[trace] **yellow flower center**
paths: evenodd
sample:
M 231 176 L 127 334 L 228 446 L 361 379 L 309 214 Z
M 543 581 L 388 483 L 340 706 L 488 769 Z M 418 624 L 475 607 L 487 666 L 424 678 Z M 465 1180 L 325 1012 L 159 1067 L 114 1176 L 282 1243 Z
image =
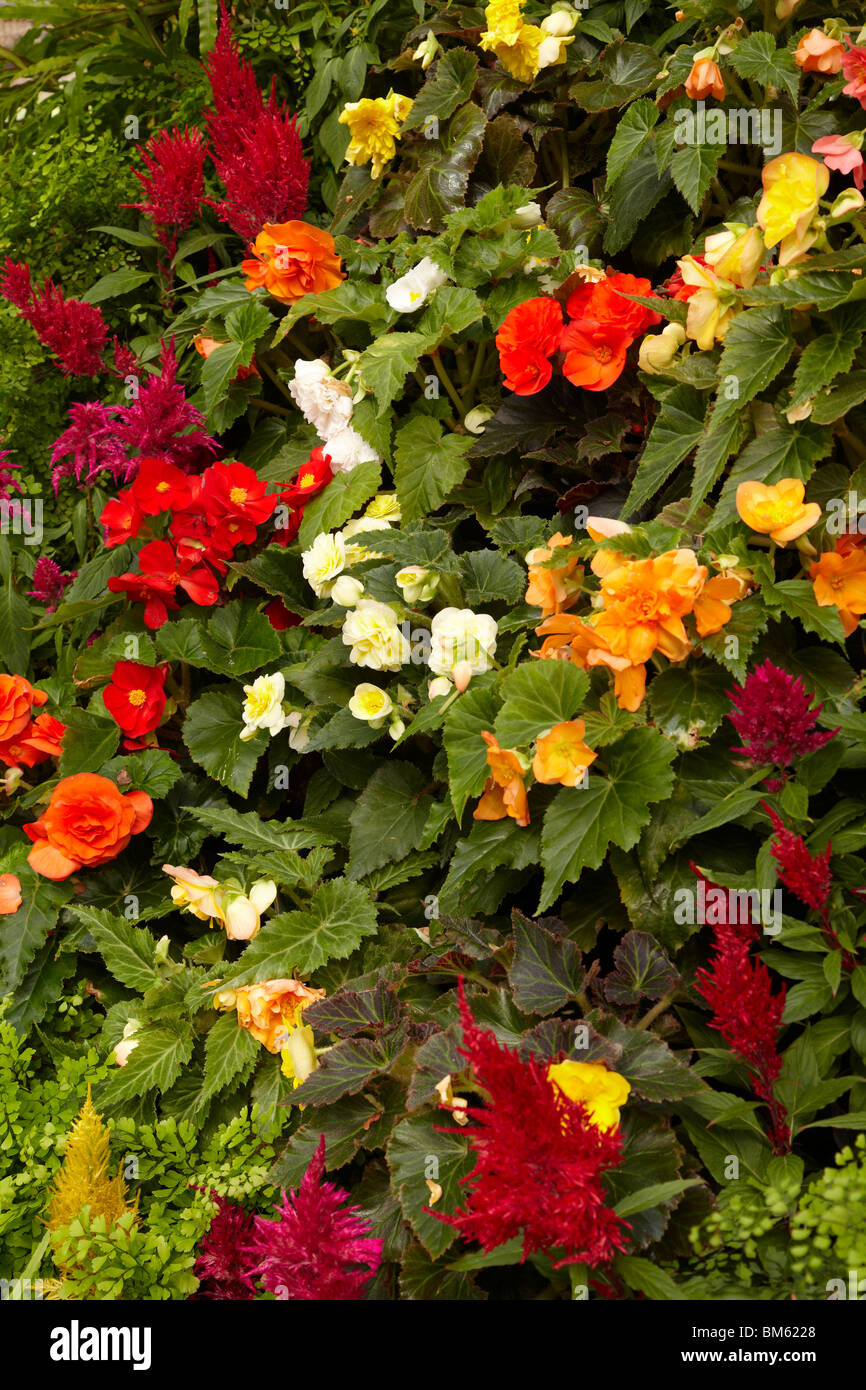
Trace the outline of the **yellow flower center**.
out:
M 162 493 L 168 491 L 170 487 L 169 483 L 165 481 L 162 481 L 157 484 L 156 489 L 157 492 Z
M 300 479 L 299 486 L 302 488 L 306 488 L 314 486 L 316 481 L 315 476 L 311 471 L 302 475 Z
M 134 706 L 139 707 L 145 703 L 146 699 L 146 693 L 143 689 L 139 688 L 129 692 L 129 703 Z
M 240 487 L 236 487 L 231 489 L 229 496 L 232 503 L 237 505 L 242 504 L 247 500 L 247 490 Z

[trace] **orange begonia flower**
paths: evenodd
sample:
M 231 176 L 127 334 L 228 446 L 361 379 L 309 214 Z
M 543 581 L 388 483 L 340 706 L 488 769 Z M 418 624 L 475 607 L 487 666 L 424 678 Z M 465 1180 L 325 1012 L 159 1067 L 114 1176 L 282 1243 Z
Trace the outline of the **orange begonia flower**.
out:
M 709 56 L 695 59 L 685 86 L 686 93 L 691 100 L 702 100 L 711 95 L 718 101 L 724 100 L 726 92 L 722 74 L 717 64 Z
M 740 483 L 736 495 L 736 506 L 740 518 L 755 532 L 769 535 L 777 544 L 784 544 L 802 535 L 818 522 L 821 516 L 821 509 L 818 503 L 804 503 L 805 486 L 801 480 L 787 477 L 775 485 L 768 485 L 755 481 Z
M 546 784 L 558 783 L 564 786 L 575 786 L 582 780 L 586 770 L 598 755 L 582 741 L 585 733 L 585 724 L 583 720 L 573 720 L 559 723 L 546 733 L 538 737 L 532 768 L 536 780 Z
M 861 548 L 853 548 L 843 554 L 836 551 L 822 553 L 819 559 L 811 565 L 810 572 L 816 601 L 819 606 L 837 606 L 846 638 L 858 627 L 858 618 L 866 614 L 866 555 Z
M 692 549 L 681 549 L 643 560 L 626 560 L 605 574 L 602 580 L 601 592 L 604 607 L 593 614 L 590 621 L 596 633 L 604 637 L 604 643 L 615 656 L 623 657 L 632 665 L 644 664 L 657 649 L 671 661 L 681 661 L 692 649 L 682 621 L 685 615 L 692 612 L 707 575 L 706 567 L 699 565 Z
M 740 577 L 732 574 L 714 576 L 707 581 L 695 603 L 694 610 L 698 634 L 702 637 L 718 632 L 730 620 L 732 613 L 730 605 L 743 597 L 748 587 Z
M 541 649 L 532 654 L 542 659 L 565 659 L 585 670 L 604 665 L 614 672 L 614 691 L 620 708 L 634 712 L 639 708 L 645 693 L 645 666 L 641 664 L 632 665 L 627 658 L 613 654 L 601 634 L 581 618 L 570 615 L 555 615 L 541 623 L 535 634 L 544 637 Z
M 557 533 L 549 539 L 547 546 L 534 549 L 527 556 L 529 582 L 525 597 L 526 603 L 541 608 L 543 618 L 560 612 L 573 605 L 580 593 L 580 584 L 584 571 L 576 557 L 569 558 L 562 567 L 544 567 L 543 562 L 550 560 L 555 549 L 570 546 L 573 537 Z
M 831 38 L 820 29 L 814 28 L 801 39 L 793 55 L 795 63 L 805 72 L 814 71 L 830 75 L 837 75 L 841 70 L 843 57 L 846 51 L 844 42 Z
M 266 223 L 251 249 L 254 259 L 243 260 L 241 268 L 246 276 L 245 285 L 250 292 L 263 285 L 273 297 L 285 303 L 291 303 L 309 293 L 317 294 L 336 287 L 344 278 L 341 258 L 336 254 L 334 240 L 326 231 L 300 221 L 291 221 L 281 224 Z
M 0 741 L 4 742 L 21 733 L 29 725 L 31 714 L 31 706 L 43 706 L 49 698 L 45 692 L 35 689 L 26 678 L 19 675 L 0 674 Z
M 215 995 L 214 1004 L 219 1009 L 237 1009 L 238 1025 L 247 1030 L 273 1054 L 279 1052 L 300 1014 L 308 1005 L 326 996 L 326 989 L 314 989 L 293 978 L 281 978 L 221 991 Z
M 482 737 L 488 745 L 487 762 L 491 772 L 483 793 L 473 813 L 473 818 L 479 820 L 499 820 L 509 816 L 521 826 L 527 826 L 530 821 L 528 802 L 524 780 L 524 767 L 518 755 L 511 750 L 501 749 L 495 737 L 487 731 L 482 731 Z
M 22 903 L 21 887 L 20 881 L 16 875 L 10 873 L 0 874 L 0 915 L 8 915 L 17 912 Z
M 98 774 L 80 773 L 62 779 L 53 790 L 47 808 L 38 820 L 23 827 L 34 846 L 28 856 L 28 864 L 37 872 L 52 880 L 63 880 L 83 867 L 93 868 L 112 860 L 126 848 L 132 836 L 145 829 L 152 819 L 153 804 L 149 795 L 136 789 L 123 796 L 114 782 Z

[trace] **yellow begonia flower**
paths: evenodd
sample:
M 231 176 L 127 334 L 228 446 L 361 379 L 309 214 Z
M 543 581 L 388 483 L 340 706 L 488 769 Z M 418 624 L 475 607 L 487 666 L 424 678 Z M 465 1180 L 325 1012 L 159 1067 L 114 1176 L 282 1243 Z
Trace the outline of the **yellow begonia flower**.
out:
M 688 338 L 694 340 L 701 351 L 711 350 L 715 342 L 723 340 L 734 317 L 734 290 L 730 282 L 721 279 L 708 266 L 703 266 L 692 257 L 686 257 L 678 262 L 683 279 L 686 284 L 698 287 L 697 291 L 688 301 L 686 331 Z
M 522 12 L 524 0 L 493 0 L 485 7 L 485 19 L 488 27 L 482 38 L 481 47 L 485 48 L 484 41 L 494 33 L 498 35 L 501 43 L 514 41 L 523 25 Z
M 797 478 L 785 478 L 775 485 L 766 485 L 756 481 L 747 481 L 740 484 L 736 494 L 736 505 L 739 516 L 752 530 L 760 534 L 768 534 L 777 544 L 784 544 L 799 537 L 817 523 L 822 513 L 818 503 L 804 503 L 804 483 Z
M 704 254 L 707 262 L 718 276 L 741 288 L 751 288 L 754 284 L 766 252 L 760 228 L 726 223 L 726 230 L 706 238 Z
M 770 161 L 763 169 L 762 179 L 765 190 L 757 211 L 757 222 L 763 230 L 767 247 L 771 248 L 786 238 L 795 235 L 798 241 L 802 241 L 820 200 L 829 185 L 830 173 L 824 163 L 807 156 L 789 152 Z
M 294 1090 L 301 1085 L 319 1065 L 314 1046 L 314 1035 L 312 1027 L 303 1023 L 298 1017 L 288 1028 L 280 1050 L 282 1059 L 281 1069 L 284 1076 L 292 1080 Z
M 365 516 L 377 520 L 400 521 L 402 516 L 398 497 L 396 493 L 380 493 L 375 495 L 365 509 Z
M 380 178 L 385 166 L 396 155 L 396 142 L 400 137 L 401 128 L 412 108 L 412 100 L 391 91 L 386 98 L 364 98 L 357 102 L 347 104 L 337 120 L 349 128 L 350 142 L 344 158 L 350 163 L 357 166 L 372 163 L 371 174 L 374 179 Z
M 610 1130 L 619 1125 L 620 1109 L 627 1101 L 631 1088 L 630 1083 L 621 1075 L 608 1069 L 603 1063 L 567 1061 L 549 1066 L 547 1072 L 548 1079 L 570 1100 L 583 1103 L 587 1110 L 592 1123 L 601 1130 Z
M 540 69 L 540 48 L 546 36 L 539 27 L 532 25 L 523 25 L 514 39 L 503 40 L 501 35 L 495 31 L 482 37 L 481 47 L 488 51 L 492 51 L 509 74 L 519 81 L 527 83 L 534 81 Z

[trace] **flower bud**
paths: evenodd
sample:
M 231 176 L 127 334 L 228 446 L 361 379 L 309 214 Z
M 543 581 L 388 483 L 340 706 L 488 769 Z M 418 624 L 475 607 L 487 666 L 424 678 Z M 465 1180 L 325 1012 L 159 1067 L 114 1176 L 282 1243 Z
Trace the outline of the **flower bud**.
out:
M 469 411 L 464 418 L 464 425 L 468 432 L 475 435 L 481 434 L 487 421 L 493 416 L 494 411 L 488 407 L 484 406 L 478 406 Z
M 640 369 L 651 375 L 666 369 L 675 358 L 680 347 L 686 340 L 685 330 L 680 323 L 669 323 L 661 334 L 645 336 L 640 348 L 638 362 Z
M 359 580 L 348 575 L 340 575 L 333 584 L 330 596 L 333 602 L 345 608 L 353 608 L 364 593 L 363 585 Z
M 854 188 L 849 188 L 838 195 L 831 207 L 829 217 L 833 220 L 847 218 L 862 209 L 865 201 L 863 194 Z
M 435 678 L 428 683 L 428 697 L 431 701 L 439 696 L 444 696 L 450 694 L 453 688 L 451 681 L 446 676 L 440 676 Z
M 511 219 L 512 226 L 521 229 L 530 229 L 541 225 L 543 220 L 540 204 L 532 201 L 517 208 Z
M 434 32 L 429 30 L 425 38 L 412 55 L 414 61 L 420 61 L 422 65 L 422 70 L 426 70 L 435 59 L 439 51 L 439 44 Z
M 402 736 L 405 731 L 405 723 L 401 718 L 397 717 L 390 723 L 388 732 L 391 739 L 396 741 Z

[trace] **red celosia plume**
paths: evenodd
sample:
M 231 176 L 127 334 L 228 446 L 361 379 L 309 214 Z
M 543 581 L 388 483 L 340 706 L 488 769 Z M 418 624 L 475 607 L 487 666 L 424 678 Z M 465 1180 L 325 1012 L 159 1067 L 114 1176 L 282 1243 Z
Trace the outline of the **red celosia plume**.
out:
M 578 1261 L 595 1266 L 609 1261 L 628 1244 L 628 1224 L 613 1211 L 603 1185 L 603 1174 L 622 1163 L 623 1147 L 619 1129 L 603 1131 L 590 1122 L 585 1106 L 567 1098 L 547 1077 L 546 1066 L 533 1057 L 526 1061 L 475 1024 L 461 980 L 459 992 L 464 1044 L 462 1053 L 471 1064 L 477 1085 L 490 1097 L 486 1104 L 466 1110 L 477 1126 L 464 1131 L 477 1159 L 473 1170 L 464 1181 L 467 1191 L 464 1208 L 450 1215 L 434 1212 L 468 1239 L 477 1240 L 486 1252 L 522 1233 L 524 1257 L 541 1251 L 558 1253 L 560 1265 Z
M 16 307 L 31 326 L 42 344 L 55 354 L 65 375 L 93 376 L 105 370 L 102 355 L 108 339 L 108 329 L 100 311 L 97 307 L 76 299 L 66 299 L 62 289 L 46 278 L 40 290 L 32 285 L 29 266 L 25 263 L 16 263 L 7 257 L 3 276 L 0 280 L 0 294 Z

